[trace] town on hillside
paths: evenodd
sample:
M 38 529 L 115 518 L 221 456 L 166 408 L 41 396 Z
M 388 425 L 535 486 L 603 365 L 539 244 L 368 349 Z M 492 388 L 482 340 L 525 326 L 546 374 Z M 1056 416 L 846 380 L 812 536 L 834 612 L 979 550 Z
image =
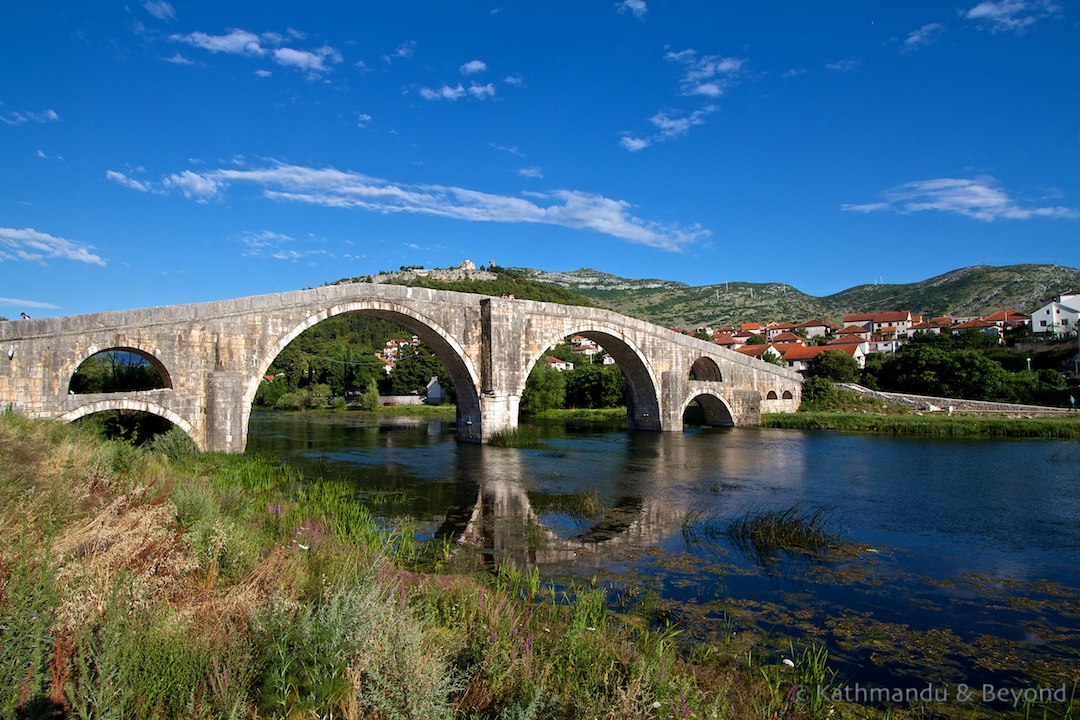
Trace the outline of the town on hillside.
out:
M 1000 310 L 984 317 L 965 317 L 945 316 L 928 318 L 903 310 L 844 315 L 841 326 L 819 318 L 801 322 L 748 323 L 717 328 L 706 325 L 695 328 L 689 333 L 753 358 L 785 366 L 804 375 L 811 374 L 815 360 L 821 353 L 830 350 L 843 352 L 854 358 L 863 369 L 867 355 L 875 353 L 891 353 L 919 334 L 958 334 L 966 332 L 982 333 L 1004 344 L 1005 332 L 1026 329 L 1050 339 L 1074 335 L 1080 325 L 1080 291 L 1069 290 L 1044 301 L 1041 307 L 1031 316 L 1012 309 Z

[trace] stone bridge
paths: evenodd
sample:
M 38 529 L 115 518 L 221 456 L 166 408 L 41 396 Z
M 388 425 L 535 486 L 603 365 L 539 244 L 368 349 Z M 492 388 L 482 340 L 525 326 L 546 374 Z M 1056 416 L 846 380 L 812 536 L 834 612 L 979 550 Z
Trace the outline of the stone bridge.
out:
M 655 325 L 606 310 L 395 285 L 355 283 L 214 302 L 0 323 L 0 407 L 29 415 L 70 421 L 104 410 L 137 410 L 161 416 L 186 431 L 201 449 L 241 453 L 246 446 L 248 422 L 256 390 L 274 359 L 297 336 L 323 319 L 354 312 L 393 321 L 417 335 L 439 358 L 458 391 L 456 434 L 459 440 L 481 442 L 517 426 L 518 406 L 529 372 L 549 347 L 562 343 L 568 335 L 581 335 L 598 342 L 615 360 L 627 379 L 627 419 L 630 430 L 679 431 L 685 408 L 696 399 L 710 425 L 757 424 L 762 412 L 796 411 L 801 398 L 801 375 Z M 72 394 L 68 387 L 81 362 L 108 349 L 133 352 L 148 360 L 161 374 L 163 389 L 103 394 Z

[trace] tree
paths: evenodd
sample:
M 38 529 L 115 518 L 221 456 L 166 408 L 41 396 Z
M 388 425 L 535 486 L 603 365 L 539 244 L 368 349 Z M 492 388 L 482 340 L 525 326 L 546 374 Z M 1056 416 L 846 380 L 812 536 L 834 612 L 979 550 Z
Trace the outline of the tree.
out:
M 537 363 L 529 374 L 520 404 L 520 412 L 526 415 L 536 415 L 547 410 L 565 407 L 566 395 L 566 378 L 562 372 L 546 367 L 542 363 Z
M 406 354 L 398 358 L 391 373 L 390 378 L 395 389 L 407 393 L 423 393 L 432 377 L 445 376 L 445 371 L 440 361 L 425 345 L 420 344 L 412 354 Z
M 833 382 L 853 382 L 859 373 L 858 361 L 852 356 L 841 350 L 826 350 L 818 354 L 814 362 L 811 375 L 824 378 Z
M 617 407 L 625 402 L 626 387 L 624 375 L 617 365 L 586 365 L 566 373 L 566 403 L 568 407 L 581 408 L 594 408 Z
M 746 342 L 747 345 L 762 345 L 767 344 L 766 338 L 760 335 L 752 335 Z

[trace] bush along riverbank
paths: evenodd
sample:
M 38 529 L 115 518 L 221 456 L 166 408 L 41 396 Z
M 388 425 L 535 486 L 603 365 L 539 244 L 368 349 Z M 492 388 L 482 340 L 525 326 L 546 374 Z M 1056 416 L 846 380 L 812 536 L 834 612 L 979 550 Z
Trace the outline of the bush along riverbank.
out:
M 911 408 L 884 402 L 845 390 L 819 378 L 811 378 L 805 383 L 803 403 L 797 413 L 766 414 L 762 416 L 761 427 L 810 430 L 834 430 L 895 435 L 914 435 L 948 437 L 1080 439 L 1080 414 L 1067 414 L 1056 417 L 1016 418 L 998 416 L 923 414 Z
M 87 429 L 8 414 L 0 418 L 0 566 L 0 717 L 157 718 L 730 718 L 923 717 L 919 708 L 899 711 L 843 702 L 812 689 L 841 687 L 821 646 L 788 645 L 782 655 L 746 645 L 732 633 L 706 642 L 690 642 L 681 625 L 612 613 L 603 586 L 553 587 L 532 570 L 498 559 L 489 571 L 453 570 L 456 544 L 451 537 L 419 542 L 408 522 L 378 526 L 346 481 L 304 479 L 296 469 L 267 458 L 201 453 L 177 430 L 141 446 L 102 439 Z M 1076 718 L 1078 707 L 1068 702 L 1020 708 L 1039 717 Z M 985 712 L 975 705 L 954 706 L 943 711 L 970 718 Z

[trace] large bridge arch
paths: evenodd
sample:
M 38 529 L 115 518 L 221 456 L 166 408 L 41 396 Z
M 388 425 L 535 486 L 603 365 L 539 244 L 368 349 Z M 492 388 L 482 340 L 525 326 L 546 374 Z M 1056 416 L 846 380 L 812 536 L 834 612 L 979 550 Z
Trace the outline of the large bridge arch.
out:
M 244 391 L 242 425 L 246 430 L 250 419 L 251 408 L 260 383 L 272 363 L 288 345 L 305 331 L 323 321 L 336 316 L 350 314 L 363 314 L 396 323 L 416 334 L 432 351 L 443 365 L 453 382 L 458 394 L 457 406 L 458 438 L 467 440 L 480 439 L 481 425 L 481 413 L 479 393 L 480 378 L 472 362 L 458 341 L 440 323 L 404 304 L 384 301 L 356 301 L 336 305 L 310 315 L 278 338 L 270 338 L 270 347 L 257 362 L 255 374 L 250 378 Z
M 207 449 L 203 441 L 190 423 L 178 414 L 156 403 L 140 399 L 116 397 L 88 402 L 72 409 L 60 416 L 59 420 L 70 423 L 75 421 L 85 416 L 101 412 L 126 410 L 143 412 L 163 418 L 184 431 L 201 450 Z
M 606 324 L 588 323 L 567 325 L 568 332 L 558 335 L 550 335 L 541 340 L 538 352 L 531 352 L 523 374 L 518 380 L 516 391 L 519 398 L 523 392 L 528 376 L 535 365 L 543 356 L 548 348 L 562 343 L 567 336 L 580 335 L 596 342 L 613 358 L 625 377 L 627 384 L 627 421 L 630 429 L 648 429 L 659 430 L 661 426 L 660 401 L 660 384 L 647 356 L 633 339 L 616 327 Z

